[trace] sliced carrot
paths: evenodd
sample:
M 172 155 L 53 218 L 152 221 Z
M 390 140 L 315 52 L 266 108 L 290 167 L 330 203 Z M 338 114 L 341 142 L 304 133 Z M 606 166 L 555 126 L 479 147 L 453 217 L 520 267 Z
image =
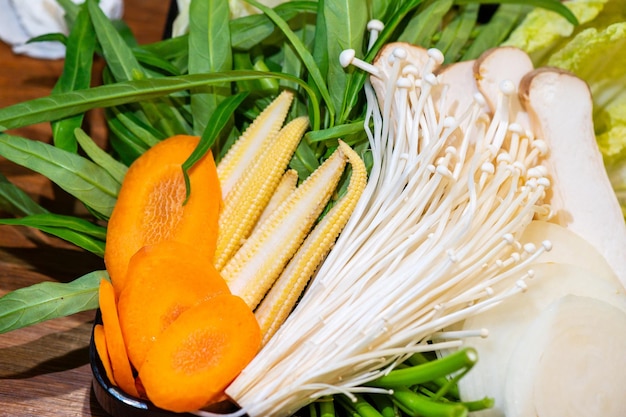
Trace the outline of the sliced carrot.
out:
M 259 327 L 253 313 L 241 298 L 228 294 L 216 296 L 182 313 L 159 337 L 148 354 L 139 374 L 149 399 L 157 406 L 170 411 L 181 412 L 193 411 L 220 400 L 226 387 L 254 357 L 260 347 L 261 335 Z
M 106 338 L 104 328 L 102 324 L 97 324 L 94 326 L 93 333 L 94 342 L 96 349 L 96 351 L 101 361 L 107 377 L 109 381 L 114 385 L 117 386 L 114 378 L 113 371 L 107 348 L 106 343 Z
M 217 294 L 229 293 L 229 289 L 225 281 L 214 267 L 209 257 L 188 244 L 172 241 L 166 241 L 143 247 L 130 259 L 125 286 L 121 292 L 118 303 L 119 318 L 129 358 L 136 369 L 140 368 L 149 349 L 160 334 L 182 313 L 189 308 Z
M 182 169 L 182 165 L 198 144 L 199 138 L 194 136 L 178 135 L 164 140 L 148 150 L 133 163 L 126 174 L 107 228 L 107 239 L 104 257 L 106 266 L 117 293 L 123 288 L 127 265 L 132 255 L 144 246 L 164 240 L 174 240 L 188 243 L 212 258 L 215 251 L 217 236 L 218 218 L 222 203 L 220 185 L 214 160 L 210 152 L 197 162 L 189 172 L 191 193 L 185 205 L 186 188 Z
M 137 397 L 138 395 L 132 370 L 127 354 L 121 330 L 117 311 L 116 298 L 113 286 L 108 280 L 103 279 L 100 283 L 99 290 L 99 306 L 101 311 L 107 350 L 109 355 L 114 380 L 122 390 L 131 395 Z

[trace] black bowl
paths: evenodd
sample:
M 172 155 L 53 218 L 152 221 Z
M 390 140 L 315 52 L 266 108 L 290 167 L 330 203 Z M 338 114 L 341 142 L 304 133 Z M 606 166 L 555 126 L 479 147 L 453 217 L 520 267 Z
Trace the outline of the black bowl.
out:
M 143 399 L 137 398 L 126 393 L 111 383 L 107 375 L 96 349 L 92 331 L 91 341 L 89 349 L 90 363 L 93 377 L 92 382 L 93 391 L 98 402 L 103 409 L 113 417 L 188 417 L 194 416 L 188 413 L 174 413 L 157 407 L 148 401 Z M 102 323 L 99 309 L 96 314 L 94 326 Z

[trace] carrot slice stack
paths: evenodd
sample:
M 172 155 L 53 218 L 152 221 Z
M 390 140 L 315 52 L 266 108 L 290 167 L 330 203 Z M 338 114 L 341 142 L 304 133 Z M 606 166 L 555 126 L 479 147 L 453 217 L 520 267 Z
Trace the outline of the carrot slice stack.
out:
M 106 338 L 103 324 L 96 324 L 94 327 L 94 331 L 93 335 L 96 351 L 101 361 L 107 377 L 110 382 L 117 387 L 113 373 L 113 371 L 106 344 Z
M 199 143 L 199 138 L 195 136 L 178 135 L 165 139 L 148 150 L 132 164 L 126 174 L 119 193 L 118 198 L 107 227 L 107 241 L 104 257 L 106 266 L 118 296 L 127 276 L 126 271 L 130 258 L 142 247 L 165 240 L 173 240 L 190 244 L 210 258 L 214 256 L 217 239 L 218 218 L 222 203 L 220 185 L 214 160 L 210 151 L 189 170 L 189 179 L 192 192 L 186 202 L 186 188 L 182 169 L 182 165 Z
M 135 379 L 133 374 L 131 365 L 128 358 L 117 311 L 116 297 L 112 284 L 107 280 L 103 279 L 100 283 L 99 290 L 99 304 L 102 317 L 106 346 L 112 369 L 113 379 L 120 388 L 127 393 L 137 397 L 139 396 L 135 383 Z
M 261 334 L 259 326 L 253 313 L 242 299 L 230 294 L 222 294 L 211 298 L 183 312 L 159 337 L 148 353 L 143 365 L 138 373 L 149 399 L 158 407 L 177 412 L 192 411 L 222 399 L 223 391 L 257 353 L 261 342 Z
M 186 310 L 213 296 L 229 292 L 227 284 L 214 267 L 210 259 L 191 246 L 176 241 L 165 241 L 160 243 L 143 247 L 130 260 L 126 284 L 120 295 L 118 306 L 121 327 L 130 360 L 137 370 L 141 367 L 146 355 L 160 334 Z

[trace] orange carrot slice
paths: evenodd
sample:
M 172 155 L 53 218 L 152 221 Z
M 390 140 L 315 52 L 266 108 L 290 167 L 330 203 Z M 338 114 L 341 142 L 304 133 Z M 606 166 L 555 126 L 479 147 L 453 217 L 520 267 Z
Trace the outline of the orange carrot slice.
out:
M 123 391 L 136 397 L 139 395 L 135 386 L 135 381 L 127 354 L 121 330 L 117 311 L 116 298 L 113 286 L 108 280 L 104 279 L 100 281 L 99 292 L 99 304 L 102 316 L 106 345 L 111 364 L 113 379 Z
M 107 377 L 109 381 L 114 385 L 117 386 L 114 378 L 113 371 L 107 348 L 106 343 L 106 338 L 104 328 L 102 324 L 96 324 L 94 327 L 93 334 L 94 342 L 96 349 L 96 351 L 101 361 Z
M 186 189 L 181 166 L 198 144 L 200 138 L 193 136 L 180 135 L 166 139 L 149 149 L 133 163 L 127 172 L 122 184 L 115 207 L 109 220 L 107 231 L 107 239 L 104 257 L 106 266 L 117 293 L 123 288 L 128 263 L 132 255 L 144 246 L 164 240 L 174 240 L 188 243 L 212 258 L 214 254 L 216 244 L 219 212 L 222 204 L 220 185 L 214 160 L 210 152 L 197 162 L 189 172 L 191 193 L 185 205 Z
M 253 313 L 241 298 L 233 295 L 226 294 L 216 296 L 182 313 L 159 337 L 148 354 L 139 374 L 149 399 L 157 406 L 170 411 L 183 412 L 195 410 L 222 399 L 223 391 L 227 386 L 253 358 L 260 347 L 261 335 L 259 327 Z
M 136 369 L 140 369 L 147 353 L 156 339 L 179 315 L 189 308 L 217 294 L 229 293 L 229 289 L 225 281 L 214 267 L 209 257 L 189 245 L 173 241 L 165 241 L 160 243 L 143 247 L 130 259 L 125 286 L 121 292 L 118 302 L 119 318 L 129 358 Z

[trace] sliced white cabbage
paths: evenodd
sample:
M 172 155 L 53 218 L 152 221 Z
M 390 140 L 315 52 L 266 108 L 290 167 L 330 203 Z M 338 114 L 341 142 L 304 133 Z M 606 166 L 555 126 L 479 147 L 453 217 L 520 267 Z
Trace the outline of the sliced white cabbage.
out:
M 460 388 L 463 398 L 469 400 L 489 396 L 495 399 L 495 408 L 504 411 L 505 398 L 504 387 L 507 377 L 507 368 L 511 363 L 514 351 L 522 339 L 524 333 L 535 319 L 542 314 L 551 303 L 567 295 L 574 295 L 592 297 L 626 312 L 626 294 L 620 282 L 610 269 L 601 266 L 592 271 L 577 265 L 550 262 L 532 265 L 536 276 L 528 282 L 529 289 L 524 293 L 515 296 L 492 308 L 468 319 L 464 323 L 464 329 L 473 329 L 488 328 L 489 336 L 484 339 L 472 339 L 466 343 L 476 348 L 479 356 L 479 361 L 472 370 L 460 380 Z M 517 417 L 507 413 L 506 417 Z M 572 381 L 576 384 L 582 381 Z M 626 334 L 626 329 L 621 332 Z
M 533 221 L 525 230 L 520 239 L 523 242 L 532 242 L 537 243 L 549 240 L 552 244 L 552 249 L 541 255 L 540 262 L 557 262 L 581 266 L 589 270 L 595 271 L 596 275 L 605 276 L 613 275 L 613 271 L 604 257 L 595 248 L 592 244 L 571 230 L 555 223 L 544 221 Z
M 624 395 L 626 380 L 626 312 L 606 302 L 591 297 L 566 295 L 551 304 L 538 315 L 518 339 L 509 364 L 505 379 L 504 406 L 507 417 L 587 417 L 591 416 L 614 417 L 626 417 L 626 399 Z

